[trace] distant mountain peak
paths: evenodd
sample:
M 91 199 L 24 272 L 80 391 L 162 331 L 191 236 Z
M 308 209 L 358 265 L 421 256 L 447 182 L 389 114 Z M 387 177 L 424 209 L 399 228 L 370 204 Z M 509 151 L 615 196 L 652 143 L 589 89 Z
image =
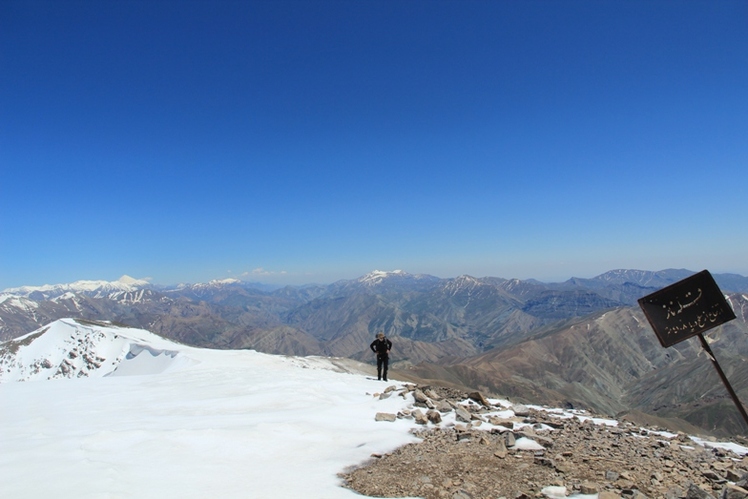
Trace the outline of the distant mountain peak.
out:
M 218 288 L 230 285 L 240 284 L 243 282 L 241 280 L 233 278 L 227 278 L 223 279 L 215 279 L 211 280 L 206 283 L 201 282 L 195 283 L 181 283 L 177 285 L 174 289 L 184 290 L 185 289 L 193 289 Z
M 138 279 L 131 277 L 127 275 L 122 275 L 116 282 L 131 286 L 136 286 L 140 287 L 145 286 L 149 284 L 149 279 Z
M 465 274 L 459 276 L 455 278 L 455 281 L 461 282 L 474 283 L 480 283 L 479 279 L 476 278 L 472 276 Z
M 209 281 L 210 286 L 211 285 L 224 285 L 239 284 L 242 282 L 238 279 L 232 278 L 227 278 L 225 279 L 216 279 Z
M 480 280 L 476 278 L 469 275 L 461 275 L 447 281 L 446 285 L 451 288 L 455 288 L 474 287 L 482 284 Z
M 375 270 L 359 278 L 359 282 L 364 283 L 376 284 L 381 282 L 381 281 L 390 277 L 397 276 L 403 277 L 411 275 L 406 272 L 402 270 L 386 271 Z
M 593 278 L 593 280 L 615 284 L 634 283 L 642 286 L 659 287 L 667 285 L 692 275 L 695 272 L 685 269 L 668 269 L 657 271 L 651 271 L 632 269 L 616 269 L 604 273 Z
M 31 311 L 38 308 L 38 303 L 34 301 L 22 296 L 18 296 L 10 293 L 0 293 L 0 305 L 6 308 L 10 307 L 14 307 L 17 309 Z

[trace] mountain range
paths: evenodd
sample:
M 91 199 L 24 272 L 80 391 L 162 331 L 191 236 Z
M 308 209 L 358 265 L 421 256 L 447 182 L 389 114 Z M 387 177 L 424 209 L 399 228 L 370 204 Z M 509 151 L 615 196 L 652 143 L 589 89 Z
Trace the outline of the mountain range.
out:
M 383 331 L 394 341 L 393 368 L 423 379 L 485 389 L 499 395 L 520 395 L 536 402 L 587 408 L 609 415 L 628 413 L 688 422 L 717 433 L 743 431 L 742 422 L 713 370 L 693 340 L 663 350 L 638 307 L 635 300 L 694 273 L 688 270 L 672 269 L 660 271 L 614 270 L 591 279 L 574 278 L 561 283 L 486 277 L 461 276 L 447 279 L 398 271 L 390 272 L 375 271 L 359 278 L 330 284 L 269 289 L 235 280 L 162 287 L 126 277 L 114 282 L 84 281 L 65 285 L 15 288 L 0 292 L 0 339 L 12 339 L 63 317 L 103 320 L 144 329 L 188 345 L 224 349 L 252 349 L 272 354 L 341 356 L 368 362 L 373 358 L 368 346 L 377 331 Z M 734 274 L 714 274 L 715 279 L 729 299 L 739 318 L 709 334 L 712 347 L 740 394 L 746 396 L 748 345 L 746 334 L 748 278 Z

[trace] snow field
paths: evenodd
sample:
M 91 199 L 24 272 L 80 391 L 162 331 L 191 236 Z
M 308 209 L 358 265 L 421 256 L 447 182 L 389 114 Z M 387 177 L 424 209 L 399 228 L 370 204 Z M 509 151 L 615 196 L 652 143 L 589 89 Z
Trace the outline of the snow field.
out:
M 375 412 L 396 412 L 408 403 L 400 396 L 378 401 L 371 393 L 386 386 L 358 375 L 298 366 L 299 360 L 265 355 L 250 351 L 226 352 L 189 349 L 183 353 L 200 362 L 185 369 L 155 374 L 0 384 L 0 449 L 0 497 L 35 498 L 44 496 L 92 498 L 207 497 L 276 497 L 335 498 L 358 497 L 354 492 L 340 487 L 337 473 L 368 458 L 373 453 L 383 453 L 416 439 L 407 433 L 413 422 L 375 423 Z

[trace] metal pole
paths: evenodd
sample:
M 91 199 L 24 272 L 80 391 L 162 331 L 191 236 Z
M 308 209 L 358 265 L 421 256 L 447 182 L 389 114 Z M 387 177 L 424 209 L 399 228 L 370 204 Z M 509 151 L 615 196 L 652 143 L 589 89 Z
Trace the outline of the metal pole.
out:
M 740 412 L 747 427 L 748 427 L 748 413 L 747 415 L 745 409 L 730 384 L 727 378 L 713 354 L 706 340 L 700 332 L 698 336 L 703 347 L 718 373 L 729 393 L 734 403 Z

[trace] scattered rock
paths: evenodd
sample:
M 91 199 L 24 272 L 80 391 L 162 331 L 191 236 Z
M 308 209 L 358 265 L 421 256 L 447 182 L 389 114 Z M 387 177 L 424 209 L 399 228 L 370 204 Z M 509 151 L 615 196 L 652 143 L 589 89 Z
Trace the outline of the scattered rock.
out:
M 438 424 L 442 422 L 441 414 L 439 411 L 435 410 L 431 409 L 433 410 L 429 410 L 426 414 L 427 419 L 433 424 Z
M 743 477 L 732 469 L 729 469 L 725 470 L 725 477 L 728 481 L 735 482 L 740 482 Z M 738 484 L 738 485 L 743 486 L 743 485 Z
M 529 416 L 530 414 L 530 409 L 523 405 L 520 404 L 512 406 L 512 409 L 516 416 L 525 417 Z
M 516 444 L 516 440 L 515 436 L 513 432 L 509 431 L 504 434 L 505 444 L 506 442 L 506 447 L 511 448 L 515 446 Z
M 394 422 L 398 416 L 395 414 L 378 412 L 375 416 L 375 421 L 379 421 Z
M 614 482 L 618 480 L 620 476 L 619 474 L 613 471 L 606 471 L 605 475 L 605 479 L 610 482 Z
M 596 484 L 587 482 L 583 482 L 585 483 L 580 484 L 579 488 L 581 493 L 586 495 L 597 494 L 599 490 L 599 486 Z
M 731 484 L 727 483 L 724 487 L 722 491 L 721 499 L 744 499 L 748 497 L 748 490 L 745 489 L 736 485 Z
M 468 393 L 468 398 L 488 408 L 492 407 L 491 403 L 479 392 L 477 391 L 469 394 Z
M 448 413 L 452 411 L 452 406 L 445 400 L 439 400 L 436 404 L 436 410 L 437 410 L 442 413 Z
M 416 389 L 413 393 L 416 406 L 422 407 L 435 410 L 436 406 L 432 400 L 423 393 L 420 389 Z
M 497 443 L 497 447 L 495 452 L 494 453 L 495 456 L 501 458 L 499 459 L 504 459 L 507 455 L 507 449 L 505 445 L 505 443 L 503 439 L 499 439 Z
M 393 421 L 397 418 L 413 418 L 419 425 L 414 432 L 421 440 L 380 456 L 342 475 L 345 485 L 361 494 L 379 497 L 417 497 L 425 499 L 507 499 L 551 497 L 562 489 L 571 494 L 597 494 L 599 499 L 629 498 L 634 499 L 748 499 L 748 460 L 727 450 L 706 448 L 696 445 L 682 434 L 669 439 L 654 429 L 644 429 L 624 420 L 616 427 L 595 424 L 588 415 L 560 420 L 554 414 L 514 406 L 516 417 L 503 419 L 489 413 L 497 408 L 485 406 L 474 397 L 466 404 L 467 395 L 454 390 L 408 386 L 398 392 L 405 397 L 421 393 L 419 407 L 428 408 L 427 400 L 438 408 L 425 410 L 416 408 L 403 409 L 396 415 L 378 412 L 376 421 Z M 530 438 L 545 447 L 535 451 L 521 450 L 515 445 L 518 437 Z M 439 427 L 443 415 L 453 411 L 457 422 L 454 426 Z M 486 421 L 487 431 L 480 428 L 481 421 Z
M 467 423 L 471 423 L 471 416 L 470 412 L 466 410 L 463 406 L 458 406 L 455 411 L 457 420 L 460 421 Z
M 433 401 L 438 400 L 442 399 L 441 398 L 434 390 L 430 388 L 427 388 L 423 390 L 424 394 Z
M 457 435 L 457 441 L 462 441 L 471 440 L 473 435 L 471 433 L 467 432 L 458 432 Z
M 415 419 L 415 423 L 421 425 L 427 425 L 429 421 L 427 417 L 421 410 L 417 409 L 412 412 L 413 419 L 414 418 Z
M 686 494 L 686 499 L 714 499 L 714 497 L 710 494 L 704 490 L 700 488 L 694 484 L 691 484 L 688 488 Z

